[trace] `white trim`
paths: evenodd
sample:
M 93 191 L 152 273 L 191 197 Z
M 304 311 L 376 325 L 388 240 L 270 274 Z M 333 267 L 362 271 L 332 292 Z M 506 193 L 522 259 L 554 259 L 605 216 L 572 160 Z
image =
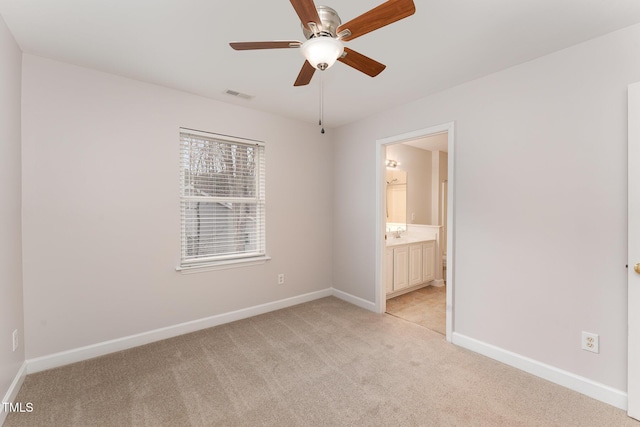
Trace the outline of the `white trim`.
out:
M 357 306 L 373 312 L 377 312 L 377 307 L 375 303 L 334 288 L 332 288 L 332 295 L 340 299 Z
M 351 304 L 377 313 L 378 304 L 333 288 L 326 289 L 205 318 L 154 330 L 50 355 L 26 360 L 21 367 L 5 396 L 3 402 L 13 402 L 27 374 L 54 368 L 169 338 L 251 317 L 329 296 L 334 296 Z M 627 410 L 628 399 L 625 392 L 543 363 L 475 339 L 456 332 L 452 334 L 452 343 L 526 372 L 583 394 L 623 410 Z M 0 411 L 0 426 L 4 421 L 6 414 Z
M 445 283 L 444 279 L 436 279 L 431 282 L 430 285 L 436 287 L 441 287 L 445 285 Z
M 386 310 L 386 287 L 385 283 L 386 271 L 385 261 L 386 245 L 386 241 L 383 237 L 386 232 L 386 218 L 385 214 L 386 196 L 386 159 L 385 144 L 379 139 L 376 143 L 376 180 L 377 184 L 376 199 L 376 212 L 375 223 L 376 227 L 375 236 L 375 242 L 377 242 L 378 248 L 375 252 L 374 293 L 375 297 L 376 313 L 383 314 Z
M 314 300 L 334 295 L 334 291 L 331 287 L 322 290 L 255 306 L 179 324 L 99 343 L 32 359 L 26 361 L 28 374 L 58 367 L 119 351 L 143 345 L 208 328 L 274 311 Z
M 351 304 L 377 313 L 377 307 L 375 303 L 333 288 L 328 288 L 322 290 L 201 319 L 126 337 L 37 358 L 26 360 L 22 365 L 4 398 L 3 402 L 13 402 L 27 374 L 42 371 L 165 339 L 274 311 L 329 296 L 334 296 Z M 483 342 L 456 332 L 452 336 L 452 343 L 544 379 L 568 388 L 623 410 L 627 410 L 627 394 L 622 391 L 543 363 Z M 0 426 L 7 414 L 0 411 Z
M 263 264 L 272 258 L 268 256 L 244 258 L 221 261 L 212 262 L 175 267 L 175 270 L 183 274 L 190 274 L 211 271 L 257 265 Z
M 15 399 L 26 377 L 27 373 L 27 362 L 25 361 L 21 366 L 3 399 L 0 403 L 5 402 L 10 402 L 15 403 Z M 3 405 L 0 409 L 0 426 L 3 424 L 7 416 L 7 412 L 3 411 Z
M 640 176 L 640 172 L 635 162 L 640 154 L 640 88 L 640 82 L 628 85 L 628 138 L 627 147 L 628 153 L 627 184 L 627 262 L 628 266 L 627 277 L 627 323 L 628 327 L 627 334 L 627 375 L 628 415 L 635 419 L 640 420 L 640 314 L 637 309 L 640 298 L 640 280 L 633 267 L 640 259 L 640 242 L 637 235 L 640 231 L 640 222 L 637 217 L 640 212 L 640 200 L 636 184 Z
M 456 332 L 453 336 L 452 343 L 459 346 L 483 355 L 536 376 L 598 400 L 623 410 L 627 411 L 627 396 L 625 392 L 558 368 L 543 363 L 461 334 Z
M 417 285 L 410 286 L 397 291 L 390 292 L 385 294 L 387 300 L 399 296 L 430 286 L 435 282 L 433 281 L 427 281 L 429 282 L 424 282 Z
M 448 174 L 447 178 L 448 182 L 447 197 L 447 229 L 446 231 L 447 245 L 446 257 L 447 261 L 446 276 L 445 280 L 447 285 L 446 294 L 446 337 L 447 341 L 452 342 L 454 327 L 454 294 L 453 289 L 455 285 L 454 269 L 455 267 L 455 238 L 456 229 L 454 213 L 455 209 L 455 123 L 451 121 L 448 125 Z
M 384 313 L 386 308 L 386 287 L 384 281 L 385 274 L 384 257 L 386 246 L 384 238 L 385 230 L 385 206 L 386 202 L 385 181 L 385 146 L 403 142 L 418 138 L 447 132 L 448 138 L 448 192 L 447 245 L 446 310 L 446 340 L 451 342 L 454 328 L 454 306 L 453 289 L 455 285 L 453 270 L 455 266 L 454 236 L 455 232 L 454 213 L 455 182 L 454 177 L 455 153 L 454 140 L 455 122 L 449 122 L 394 136 L 384 138 L 376 141 L 376 180 L 377 184 L 376 199 L 376 241 L 379 247 L 376 251 L 375 288 L 375 312 Z
M 190 134 L 196 136 L 212 139 L 222 140 L 230 142 L 235 142 L 247 145 L 256 145 L 263 146 L 265 145 L 264 141 L 255 140 L 227 135 L 203 131 L 187 128 L 180 127 L 179 129 L 180 133 Z

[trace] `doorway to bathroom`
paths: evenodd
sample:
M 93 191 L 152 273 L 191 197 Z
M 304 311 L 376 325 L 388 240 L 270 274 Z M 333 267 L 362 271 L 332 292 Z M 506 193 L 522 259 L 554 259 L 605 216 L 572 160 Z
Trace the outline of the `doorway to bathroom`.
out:
M 378 213 L 377 217 L 380 247 L 377 257 L 377 299 L 379 311 L 407 320 L 443 334 L 450 342 L 453 329 L 453 230 L 453 147 L 454 135 L 453 123 L 448 123 L 378 141 L 379 181 Z
M 386 313 L 395 317 L 403 319 L 444 335 L 446 335 L 446 285 L 441 287 L 437 287 L 430 285 L 425 286 L 407 293 L 387 299 L 386 304 Z

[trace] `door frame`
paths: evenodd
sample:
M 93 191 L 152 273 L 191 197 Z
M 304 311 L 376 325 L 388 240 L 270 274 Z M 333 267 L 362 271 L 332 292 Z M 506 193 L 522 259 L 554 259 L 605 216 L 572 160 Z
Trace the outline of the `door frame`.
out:
M 628 203 L 628 271 L 627 275 L 628 299 L 628 343 L 627 376 L 627 412 L 630 417 L 640 420 L 640 366 L 640 314 L 637 310 L 637 303 L 640 299 L 640 278 L 634 270 L 634 265 L 640 261 L 640 243 L 637 238 L 640 234 L 640 222 L 636 219 L 640 211 L 640 199 L 636 185 L 640 176 L 640 171 L 635 163 L 640 155 L 640 82 L 628 85 L 628 193 L 627 197 Z
M 384 281 L 385 275 L 385 257 L 386 243 L 384 238 L 385 233 L 386 179 L 386 146 L 400 143 L 419 138 L 447 132 L 448 138 L 448 171 L 447 230 L 446 309 L 446 340 L 451 342 L 454 328 L 454 302 L 455 270 L 455 224 L 454 220 L 455 196 L 454 166 L 455 164 L 454 135 L 455 121 L 441 124 L 381 139 L 376 141 L 376 179 L 378 191 L 376 193 L 376 241 L 378 246 L 376 254 L 375 299 L 377 313 L 384 313 L 386 309 L 386 289 Z

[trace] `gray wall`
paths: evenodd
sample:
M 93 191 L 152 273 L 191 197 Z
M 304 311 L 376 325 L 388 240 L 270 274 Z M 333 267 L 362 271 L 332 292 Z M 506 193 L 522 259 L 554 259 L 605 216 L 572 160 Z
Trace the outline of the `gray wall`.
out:
M 0 382 L 0 399 L 3 398 L 25 359 L 23 332 L 23 309 L 21 219 L 21 90 L 21 69 L 22 53 L 0 17 Z M 18 329 L 20 346 L 16 352 L 12 352 L 12 332 Z
M 433 95 L 338 129 L 334 153 L 335 195 L 334 206 L 334 287 L 369 301 L 375 301 L 376 209 L 376 140 L 454 121 L 456 129 L 454 160 L 455 164 L 455 235 L 453 267 L 455 271 L 454 331 L 481 341 L 620 390 L 626 391 L 627 312 L 626 269 L 626 208 L 627 84 L 640 81 L 639 24 Z M 601 351 L 598 355 L 580 350 L 580 331 L 600 333 Z
M 324 289 L 332 286 L 332 177 L 331 172 L 332 143 L 316 129 L 318 127 L 168 89 L 25 54 L 23 65 L 23 118 L 24 299 L 28 359 L 86 346 Z M 179 130 L 180 126 L 266 141 L 266 244 L 271 260 L 262 265 L 185 275 L 175 271 L 180 256 L 179 187 Z M 277 285 L 277 273 L 286 273 L 286 284 Z

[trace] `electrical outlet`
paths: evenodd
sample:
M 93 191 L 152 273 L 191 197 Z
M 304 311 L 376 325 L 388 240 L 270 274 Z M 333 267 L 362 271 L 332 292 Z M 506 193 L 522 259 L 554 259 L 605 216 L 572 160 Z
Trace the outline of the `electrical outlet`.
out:
M 278 284 L 281 285 L 285 283 L 285 277 L 284 273 L 280 273 L 279 275 L 278 273 Z
M 590 352 L 599 353 L 599 336 L 600 335 L 582 331 L 582 349 Z
M 16 351 L 19 345 L 18 336 L 18 329 L 14 330 L 12 335 L 13 349 L 14 353 Z

